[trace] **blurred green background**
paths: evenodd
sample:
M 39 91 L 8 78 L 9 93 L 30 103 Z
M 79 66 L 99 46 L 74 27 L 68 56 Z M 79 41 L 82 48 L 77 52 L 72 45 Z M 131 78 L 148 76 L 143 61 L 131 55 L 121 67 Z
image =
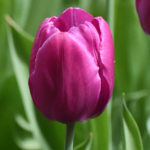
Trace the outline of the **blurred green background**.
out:
M 82 123 L 77 123 L 75 129 L 75 137 L 74 150 L 142 150 L 142 144 L 145 150 L 150 150 L 150 58 L 150 36 L 146 35 L 141 28 L 136 11 L 134 0 L 109 0 L 26 0 L 0 0 L 0 150 L 18 150 L 22 149 L 31 150 L 62 150 L 64 146 L 65 132 L 65 125 L 55 122 L 49 121 L 34 108 L 28 89 L 28 62 L 33 40 L 39 25 L 46 17 L 57 16 L 65 9 L 70 6 L 83 8 L 95 16 L 103 16 L 109 23 L 113 33 L 115 50 L 115 86 L 112 99 L 104 113 L 100 116 L 98 118 L 89 120 Z M 122 93 L 124 93 L 127 106 L 122 103 Z

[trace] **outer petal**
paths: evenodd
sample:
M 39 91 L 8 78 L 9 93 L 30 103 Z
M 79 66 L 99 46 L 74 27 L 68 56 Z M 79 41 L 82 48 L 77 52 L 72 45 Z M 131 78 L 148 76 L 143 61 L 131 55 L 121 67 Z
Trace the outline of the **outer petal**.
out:
M 99 100 L 100 91 L 101 85 L 101 81 L 99 75 L 99 69 L 90 53 L 87 50 L 82 44 L 82 41 L 79 41 L 70 34 L 65 32 L 59 33 L 48 39 L 40 49 L 37 55 L 35 71 L 30 75 L 29 84 L 33 99 L 38 109 L 47 117 L 52 120 L 56 120 L 61 122 L 66 123 L 77 121 L 81 121 L 87 119 L 89 116 L 95 109 Z
M 93 116 L 96 116 L 100 114 L 105 108 L 112 94 L 114 83 L 114 55 L 113 40 L 111 32 L 109 27 L 105 20 L 101 17 L 97 17 L 92 21 L 93 25 L 95 25 L 96 28 L 99 33 L 100 38 L 101 42 L 100 49 L 99 48 L 100 58 L 100 67 L 101 85 L 101 93 L 99 103 L 97 106 L 97 108 L 94 113 Z
M 39 49 L 48 38 L 59 31 L 54 25 L 54 20 L 55 22 L 56 17 L 49 17 L 51 18 L 46 18 L 41 24 L 38 30 L 33 46 L 31 54 L 30 63 L 30 73 L 34 70 L 35 64 L 35 60 L 37 53 Z
M 136 0 L 136 6 L 140 21 L 142 26 L 144 30 L 147 34 L 150 34 L 150 0 Z
M 80 8 L 75 8 L 69 7 L 71 8 L 66 9 L 57 19 L 55 22 L 55 26 L 58 28 L 62 31 L 67 31 L 73 26 L 77 26 L 84 23 L 86 21 L 91 21 L 93 18 L 94 17 L 87 12 Z
M 101 17 L 97 17 L 94 21 L 93 19 L 93 24 L 97 25 L 95 24 L 97 22 L 95 22 L 96 20 L 99 25 L 99 27 L 97 26 L 97 30 L 100 30 L 101 44 L 100 51 L 100 55 L 102 63 L 104 66 L 103 74 L 107 81 L 109 85 L 110 89 L 111 93 L 110 91 L 109 98 L 111 95 L 113 90 L 114 82 L 114 52 L 113 39 L 110 28 L 109 27 L 109 26 L 105 20 Z
M 89 52 L 89 54 L 93 57 L 93 61 L 94 60 L 96 65 L 98 66 L 96 67 L 99 67 L 98 62 L 99 61 L 97 55 L 98 50 L 99 52 L 100 46 L 100 38 L 98 33 L 95 27 L 92 23 L 88 22 L 85 22 L 85 23 L 78 26 L 79 27 L 75 27 L 71 28 L 68 32 L 77 40 L 81 42 L 79 43 L 84 47 L 86 48 L 87 52 Z

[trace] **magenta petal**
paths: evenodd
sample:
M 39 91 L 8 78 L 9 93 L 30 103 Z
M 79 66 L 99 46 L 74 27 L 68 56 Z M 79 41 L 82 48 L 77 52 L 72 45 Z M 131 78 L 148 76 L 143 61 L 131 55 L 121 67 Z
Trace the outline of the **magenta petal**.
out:
M 136 0 L 136 6 L 140 21 L 144 31 L 148 34 L 150 34 L 150 0 Z
M 57 19 L 55 22 L 55 26 L 58 28 L 60 29 L 58 30 L 65 32 L 63 31 L 68 31 L 71 27 L 76 26 L 77 26 L 84 23 L 86 21 L 91 21 L 93 18 L 94 17 L 87 12 L 80 8 L 75 8 L 69 7 L 71 8 L 66 9 Z
M 110 90 L 111 91 L 113 91 L 114 79 L 114 54 L 113 39 L 110 28 L 109 27 L 106 21 L 101 17 L 98 17 L 93 20 L 93 23 L 99 32 L 101 39 L 100 56 L 102 63 L 104 67 L 103 70 L 103 74 L 109 84 Z M 112 92 L 109 94 L 109 98 L 111 96 Z
M 30 63 L 30 71 L 31 73 L 34 69 L 36 56 L 39 49 L 48 38 L 59 31 L 54 25 L 54 19 L 55 21 L 56 17 L 50 17 L 52 18 L 47 18 L 43 21 L 38 30 L 35 41 L 34 42 L 31 54 Z
M 99 67 L 97 63 L 98 63 L 97 57 L 95 56 L 97 52 L 95 51 L 98 51 L 100 46 L 100 41 L 99 34 L 98 34 L 96 29 L 93 24 L 89 22 L 85 22 L 84 24 L 79 25 L 79 27 L 75 27 L 70 29 L 68 32 L 69 33 L 77 40 L 81 42 L 80 43 L 84 48 L 85 46 L 85 48 L 89 54 L 91 54 L 93 60 L 94 60 L 98 67 Z
M 94 110 L 97 105 L 99 98 L 100 93 L 101 81 L 99 75 L 99 70 L 92 57 L 86 49 L 86 48 L 82 46 L 82 42 L 75 39 L 71 34 L 65 32 L 63 33 L 59 33 L 52 37 L 47 40 L 45 44 L 41 47 L 38 53 L 36 60 L 36 67 L 34 72 L 30 76 L 29 84 L 33 99 L 36 105 L 45 116 L 52 120 L 56 120 L 61 122 L 66 123 L 77 121 L 81 121 L 87 119 L 89 116 Z
M 114 82 L 114 55 L 113 40 L 111 32 L 109 27 L 105 20 L 101 17 L 96 17 L 92 22 L 95 26 L 97 30 L 99 33 L 100 38 L 101 42 L 100 49 L 99 48 L 100 56 L 100 68 L 101 86 L 101 92 L 99 102 L 95 111 L 92 115 L 91 113 L 91 117 L 94 117 L 102 113 L 106 106 L 112 94 Z

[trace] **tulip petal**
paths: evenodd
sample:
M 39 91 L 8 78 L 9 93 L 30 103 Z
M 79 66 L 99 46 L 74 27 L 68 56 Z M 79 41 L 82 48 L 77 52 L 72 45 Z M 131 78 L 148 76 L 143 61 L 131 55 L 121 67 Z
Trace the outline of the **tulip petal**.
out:
M 99 61 L 97 57 L 97 51 L 99 51 L 100 47 L 100 39 L 96 29 L 93 25 L 93 24 L 89 22 L 85 22 L 85 24 L 82 24 L 78 26 L 80 27 L 75 27 L 70 29 L 68 32 L 68 33 L 72 34 L 73 37 L 80 42 L 80 43 L 89 53 L 90 54 L 97 65 L 99 68 L 98 61 Z
M 93 18 L 94 17 L 87 12 L 80 8 L 73 8 L 71 7 L 67 9 L 57 18 L 56 22 L 55 20 L 55 25 L 58 29 L 59 27 L 59 30 L 63 32 L 68 31 L 71 27 L 75 26 L 79 26 L 79 25 L 84 23 L 86 21 L 91 21 Z
M 34 69 L 35 64 L 35 60 L 37 53 L 39 49 L 48 38 L 59 31 L 54 25 L 54 19 L 55 21 L 56 17 L 50 17 L 52 18 L 47 18 L 43 21 L 38 30 L 35 41 L 34 42 L 31 54 L 30 63 L 30 71 L 31 73 Z
M 74 38 L 70 33 L 65 32 L 61 32 L 56 34 L 52 37 L 48 39 L 45 43 L 40 49 L 37 55 L 36 60 L 36 64 L 34 72 L 30 76 L 29 83 L 32 96 L 36 106 L 51 120 L 56 120 L 61 122 L 66 123 L 77 121 L 81 121 L 87 119 L 92 112 L 90 111 L 95 109 L 99 100 L 99 97 L 101 89 L 101 80 L 99 74 L 99 69 L 94 60 L 87 50 L 83 45 L 82 47 L 82 42 Z
M 150 1 L 148 0 L 136 0 L 136 6 L 140 21 L 144 31 L 148 34 L 150 34 Z
M 95 112 L 92 117 L 94 117 L 102 113 L 106 106 L 112 94 L 114 82 L 114 55 L 113 40 L 111 32 L 109 27 L 105 20 L 101 17 L 98 17 L 93 20 L 92 19 L 93 26 L 94 24 L 96 28 L 99 33 L 101 41 L 100 52 L 100 58 L 101 62 L 100 67 L 101 87 L 101 93 L 99 103 L 97 106 L 97 109 L 95 109 Z
M 104 67 L 103 70 L 103 74 L 109 84 L 110 90 L 111 91 L 113 91 L 114 79 L 114 53 L 113 40 L 111 32 L 109 27 L 106 21 L 101 17 L 98 17 L 94 19 L 93 22 L 97 28 L 97 30 L 98 30 L 101 37 L 101 42 L 100 55 L 102 63 Z M 110 97 L 112 93 L 110 93 L 109 96 Z

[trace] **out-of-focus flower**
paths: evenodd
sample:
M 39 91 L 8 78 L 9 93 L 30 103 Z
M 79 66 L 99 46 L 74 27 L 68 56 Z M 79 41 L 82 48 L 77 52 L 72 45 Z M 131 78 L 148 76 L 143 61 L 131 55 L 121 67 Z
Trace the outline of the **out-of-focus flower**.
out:
M 144 31 L 148 34 L 150 34 L 150 0 L 136 0 L 136 6 L 140 21 Z
M 40 26 L 35 39 L 31 54 L 30 65 L 30 69 L 29 86 L 33 100 L 37 108 L 49 119 L 58 121 L 64 123 L 69 123 L 77 121 L 82 121 L 97 116 L 103 112 L 112 94 L 114 82 L 114 60 L 113 41 L 110 29 L 108 25 L 102 17 L 95 18 L 85 11 L 79 8 L 68 8 L 58 17 L 51 17 L 44 20 Z

